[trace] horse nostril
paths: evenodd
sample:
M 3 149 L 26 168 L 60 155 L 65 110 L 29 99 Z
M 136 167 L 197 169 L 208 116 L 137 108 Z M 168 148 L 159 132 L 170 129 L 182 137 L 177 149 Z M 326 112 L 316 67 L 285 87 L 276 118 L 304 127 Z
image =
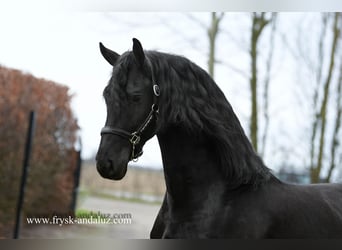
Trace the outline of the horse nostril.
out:
M 97 161 L 96 165 L 98 170 L 101 171 L 101 170 L 104 171 L 108 171 L 112 166 L 112 161 L 110 160 L 97 160 Z
M 97 161 L 96 167 L 97 169 L 97 171 L 102 177 L 107 178 L 108 178 L 108 175 L 109 177 L 112 171 L 112 167 L 110 166 L 112 166 L 110 161 L 103 160 L 101 161 Z
M 109 159 L 107 162 L 109 168 L 113 168 L 114 164 L 113 165 L 113 160 Z

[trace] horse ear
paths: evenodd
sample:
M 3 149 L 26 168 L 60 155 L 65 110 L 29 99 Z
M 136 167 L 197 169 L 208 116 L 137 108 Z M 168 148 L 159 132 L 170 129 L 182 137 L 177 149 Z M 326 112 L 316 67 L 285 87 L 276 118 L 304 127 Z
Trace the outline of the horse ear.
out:
M 142 66 L 144 63 L 145 59 L 145 55 L 141 44 L 139 40 L 135 38 L 133 38 L 133 53 L 137 62 L 139 66 Z
M 107 48 L 100 42 L 99 44 L 101 53 L 102 55 L 107 61 L 108 62 L 109 62 L 113 67 L 115 63 L 120 56 L 120 55 L 113 51 Z

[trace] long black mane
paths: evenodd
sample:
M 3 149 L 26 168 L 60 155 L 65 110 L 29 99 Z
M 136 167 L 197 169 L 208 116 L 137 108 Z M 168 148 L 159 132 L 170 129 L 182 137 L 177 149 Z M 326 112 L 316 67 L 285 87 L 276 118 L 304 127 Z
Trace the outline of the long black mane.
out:
M 184 57 L 162 53 L 154 51 L 146 51 L 146 56 L 150 60 L 156 80 L 160 86 L 161 90 L 161 94 L 159 102 L 160 112 L 160 118 L 158 121 L 159 130 L 166 129 L 169 124 L 177 124 L 183 126 L 192 133 L 205 135 L 216 142 L 216 149 L 220 158 L 221 166 L 223 173 L 227 179 L 230 186 L 235 187 L 243 185 L 250 185 L 257 186 L 268 180 L 272 176 L 269 169 L 265 166 L 260 157 L 256 154 L 231 106 L 222 92 L 208 73 L 192 62 Z M 132 53 L 128 52 L 122 56 L 118 63 L 120 66 L 119 72 L 127 72 L 127 68 L 134 60 Z M 149 74 L 150 70 L 146 69 L 146 74 Z

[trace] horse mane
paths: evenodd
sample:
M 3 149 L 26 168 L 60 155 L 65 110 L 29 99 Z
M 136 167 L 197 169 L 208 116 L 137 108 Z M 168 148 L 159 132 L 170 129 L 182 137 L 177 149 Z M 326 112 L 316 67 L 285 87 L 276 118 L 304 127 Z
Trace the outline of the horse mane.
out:
M 179 124 L 185 127 L 189 131 L 195 134 L 201 133 L 205 135 L 217 145 L 216 150 L 220 159 L 220 166 L 229 186 L 234 187 L 238 187 L 242 185 L 251 185 L 255 187 L 259 186 L 269 180 L 272 175 L 261 159 L 256 153 L 244 132 L 240 123 L 231 106 L 222 92 L 207 72 L 186 58 L 179 56 L 153 51 L 145 51 L 145 54 L 151 62 L 155 78 L 161 89 L 161 95 L 159 98 L 160 118 L 158 120 L 158 129 L 164 129 L 171 124 Z M 131 57 L 129 53 L 126 60 L 132 61 Z M 147 69 L 143 70 L 148 74 L 152 71 Z

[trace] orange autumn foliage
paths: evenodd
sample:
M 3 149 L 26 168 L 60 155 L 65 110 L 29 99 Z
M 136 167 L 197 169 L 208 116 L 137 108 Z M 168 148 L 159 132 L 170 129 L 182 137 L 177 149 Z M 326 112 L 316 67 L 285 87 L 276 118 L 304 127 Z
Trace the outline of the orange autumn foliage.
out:
M 0 197 L 0 237 L 10 237 L 13 229 L 15 213 L 22 170 L 22 166 L 29 114 L 32 109 L 36 112 L 36 121 L 30 165 L 23 208 L 25 215 L 48 215 L 54 212 L 59 213 L 69 212 L 73 185 L 73 175 L 76 165 L 77 156 L 74 147 L 78 129 L 77 121 L 70 107 L 71 97 L 68 87 L 64 86 L 42 79 L 38 79 L 29 74 L 25 74 L 20 71 L 6 68 L 0 66 Z

